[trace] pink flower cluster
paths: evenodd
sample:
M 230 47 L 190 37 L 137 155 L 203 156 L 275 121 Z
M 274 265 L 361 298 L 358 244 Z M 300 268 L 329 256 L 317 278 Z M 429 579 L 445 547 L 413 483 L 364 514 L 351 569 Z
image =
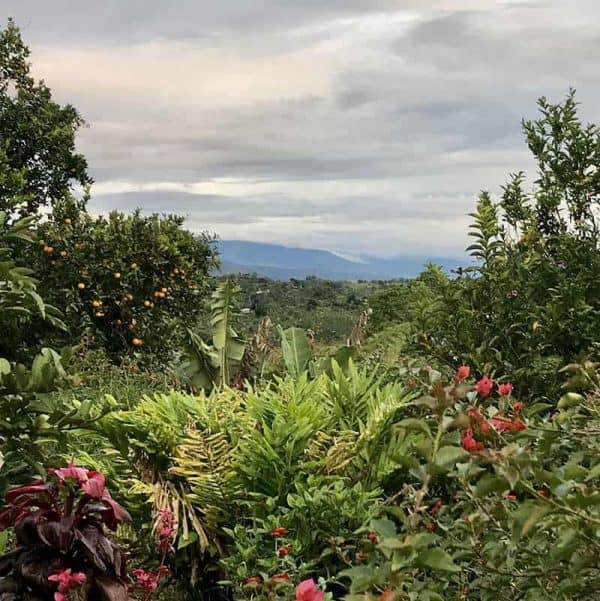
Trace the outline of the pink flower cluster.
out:
M 48 581 L 58 584 L 58 589 L 54 594 L 54 601 L 68 601 L 69 597 L 69 591 L 78 587 L 87 580 L 86 574 L 79 572 L 74 572 L 69 568 L 52 574 L 48 577 Z
M 156 572 L 148 571 L 141 568 L 134 570 L 132 574 L 136 580 L 136 585 L 140 588 L 147 591 L 156 591 L 160 582 L 161 577 L 170 573 L 170 569 L 165 566 L 161 565 Z
M 323 601 L 325 596 L 325 592 L 319 588 L 312 578 L 300 583 L 296 588 L 295 597 L 296 601 Z
M 173 512 L 167 509 L 161 509 L 159 512 L 159 517 L 157 526 L 158 544 L 159 549 L 162 553 L 166 553 L 172 550 L 172 543 L 176 533 L 176 520 Z

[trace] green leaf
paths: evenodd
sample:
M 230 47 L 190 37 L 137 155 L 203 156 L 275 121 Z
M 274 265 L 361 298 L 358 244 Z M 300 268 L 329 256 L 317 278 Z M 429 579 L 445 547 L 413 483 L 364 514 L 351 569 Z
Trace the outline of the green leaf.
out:
M 438 450 L 435 456 L 435 465 L 443 469 L 449 469 L 458 461 L 465 460 L 471 455 L 460 447 L 450 446 L 444 446 Z
M 284 330 L 280 327 L 281 340 L 282 344 L 282 351 L 284 362 L 289 373 L 292 377 L 297 378 L 307 370 L 312 356 L 311 350 L 305 332 L 299 328 L 291 328 Z
M 453 561 L 452 557 L 445 551 L 439 548 L 432 548 L 434 549 L 429 549 L 420 553 L 417 559 L 417 563 L 435 570 L 453 572 L 455 573 L 460 571 L 460 569 Z
M 0 358 L 0 376 L 7 375 L 11 373 L 11 365 L 9 361 L 3 358 Z
M 371 529 L 375 531 L 382 537 L 392 537 L 396 535 L 396 527 L 393 521 L 386 519 L 375 519 L 370 521 L 370 525 Z

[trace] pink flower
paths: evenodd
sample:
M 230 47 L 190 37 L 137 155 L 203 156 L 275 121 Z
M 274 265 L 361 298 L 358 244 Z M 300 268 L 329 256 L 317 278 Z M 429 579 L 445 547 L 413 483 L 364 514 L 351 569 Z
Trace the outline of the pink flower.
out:
M 136 584 L 141 588 L 145 590 L 149 590 L 154 591 L 158 588 L 159 580 L 159 574 L 149 571 L 140 568 L 133 571 L 132 573 L 136 580 Z
M 502 396 L 510 396 L 512 392 L 514 387 L 513 387 L 512 383 L 503 383 L 498 385 L 498 393 Z
M 83 573 L 79 572 L 72 573 L 71 567 L 53 574 L 48 577 L 48 581 L 57 583 L 58 587 L 58 591 L 54 595 L 54 601 L 68 601 L 68 591 L 81 585 L 87 580 L 87 576 Z
M 313 579 L 303 580 L 297 587 L 295 595 L 296 601 L 323 601 L 325 594 L 316 584 Z
M 175 529 L 176 525 L 176 520 L 174 514 L 169 509 L 161 509 L 159 512 L 159 517 L 157 525 L 158 541 L 159 550 L 163 553 L 168 552 L 172 547 L 172 542 L 176 533 Z
M 461 365 L 457 370 L 455 377 L 456 381 L 462 381 L 470 377 L 470 367 L 466 365 Z
M 477 392 L 483 396 L 488 396 L 492 390 L 494 385 L 494 381 L 485 374 L 480 380 L 476 382 L 475 389 L 476 387 Z
M 522 401 L 516 401 L 513 405 L 512 409 L 513 409 L 514 412 L 518 412 L 522 411 L 525 405 L 524 404 Z

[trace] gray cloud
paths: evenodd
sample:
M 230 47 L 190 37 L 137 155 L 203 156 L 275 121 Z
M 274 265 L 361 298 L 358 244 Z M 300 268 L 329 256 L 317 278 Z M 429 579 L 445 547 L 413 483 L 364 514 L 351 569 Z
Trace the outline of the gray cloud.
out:
M 480 189 L 498 190 L 509 172 L 532 167 L 520 131 L 520 118 L 535 116 L 535 100 L 543 94 L 558 100 L 573 86 L 578 88 L 584 119 L 600 121 L 600 89 L 595 62 L 600 52 L 600 6 L 593 0 L 560 1 L 401 0 L 231 0 L 223 2 L 137 0 L 84 3 L 67 0 L 4 0 L 1 11 L 15 16 L 32 48 L 35 72 L 46 79 L 60 100 L 74 103 L 90 124 L 79 136 L 79 145 L 88 157 L 97 184 L 93 206 L 97 211 L 138 206 L 148 211 L 185 213 L 190 228 L 213 230 L 224 237 L 257 238 L 343 250 L 387 254 L 415 251 L 421 247 L 456 253 L 466 246 L 467 215 Z

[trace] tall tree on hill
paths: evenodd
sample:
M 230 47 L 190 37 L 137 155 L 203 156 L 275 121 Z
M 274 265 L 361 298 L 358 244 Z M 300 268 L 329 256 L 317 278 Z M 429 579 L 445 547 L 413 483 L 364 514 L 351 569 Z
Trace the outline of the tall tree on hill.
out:
M 84 122 L 74 107 L 70 105 L 62 106 L 53 100 L 50 89 L 41 81 L 36 81 L 30 74 L 29 50 L 23 42 L 18 27 L 10 19 L 5 28 L 0 31 L 0 209 L 15 217 L 21 217 L 37 214 L 40 209 L 49 207 L 70 195 L 76 185 L 84 187 L 91 183 L 85 158 L 75 150 L 75 134 Z

